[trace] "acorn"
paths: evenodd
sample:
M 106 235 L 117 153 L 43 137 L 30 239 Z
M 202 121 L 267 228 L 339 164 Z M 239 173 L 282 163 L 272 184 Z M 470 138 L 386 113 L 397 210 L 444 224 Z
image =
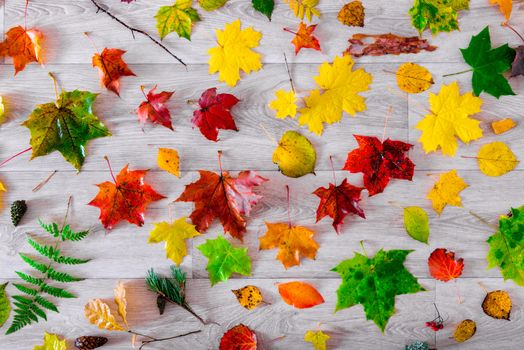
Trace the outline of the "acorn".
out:
M 82 336 L 75 339 L 75 347 L 81 350 L 91 350 L 102 346 L 107 343 L 108 339 L 104 337 L 98 336 Z

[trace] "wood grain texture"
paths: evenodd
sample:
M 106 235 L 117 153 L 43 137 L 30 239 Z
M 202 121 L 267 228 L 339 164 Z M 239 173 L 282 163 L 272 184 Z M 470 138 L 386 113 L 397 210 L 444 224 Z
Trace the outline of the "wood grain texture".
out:
M 186 69 L 142 36 L 132 37 L 130 32 L 103 14 L 97 13 L 89 0 L 31 0 L 28 12 L 28 25 L 40 28 L 46 36 L 46 67 L 30 65 L 14 78 L 10 59 L 0 62 L 0 95 L 6 99 L 9 121 L 0 126 L 0 160 L 28 147 L 29 131 L 20 125 L 37 104 L 54 101 L 54 90 L 47 71 L 54 72 L 63 90 L 83 89 L 100 93 L 93 109 L 112 131 L 113 137 L 91 141 L 84 167 L 79 174 L 57 153 L 30 161 L 27 153 L 0 169 L 0 179 L 8 189 L 3 202 L 26 199 L 30 208 L 19 228 L 11 227 L 8 210 L 0 211 L 0 281 L 16 281 L 15 270 L 28 271 L 17 253 L 32 251 L 25 240 L 29 235 L 45 241 L 46 237 L 36 225 L 38 218 L 49 221 L 62 219 L 69 195 L 74 197 L 70 220 L 74 229 L 92 228 L 92 233 L 84 242 L 64 245 L 65 250 L 92 261 L 74 271 L 87 280 L 69 286 L 79 299 L 59 301 L 61 313 L 12 335 L 0 335 L 0 350 L 26 350 L 41 342 L 43 331 L 56 332 L 70 341 L 83 334 L 103 334 L 83 318 L 83 305 L 91 298 L 111 299 L 115 284 L 121 279 L 129 290 L 129 323 L 134 330 L 162 337 L 199 329 L 201 324 L 178 307 L 169 306 L 164 317 L 157 314 L 154 295 L 146 289 L 143 278 L 150 267 L 166 274 L 170 265 L 162 244 L 147 245 L 147 238 L 153 222 L 169 220 L 168 205 L 180 195 L 185 185 L 198 179 L 197 169 L 218 170 L 217 151 L 223 150 L 222 164 L 227 171 L 256 170 L 271 180 L 257 190 L 264 197 L 251 213 L 245 243 L 253 264 L 253 275 L 246 278 L 235 275 L 228 281 L 211 288 L 205 268 L 207 261 L 195 247 L 224 231 L 215 221 L 206 234 L 193 240 L 182 267 L 189 275 L 188 292 L 190 303 L 198 314 L 221 325 L 205 326 L 202 334 L 149 346 L 153 350 L 193 350 L 216 349 L 223 331 L 241 322 L 255 329 L 264 349 L 300 350 L 311 348 L 302 338 L 305 331 L 319 327 L 331 336 L 328 349 L 402 349 L 410 341 L 423 340 L 440 349 L 517 349 L 524 340 L 523 323 L 524 288 L 503 280 L 498 269 L 486 270 L 487 239 L 493 230 L 468 213 L 473 211 L 493 223 L 511 207 L 522 205 L 524 164 L 503 177 L 491 178 L 480 173 L 475 160 L 460 156 L 475 156 L 481 145 L 497 140 L 507 142 L 519 159 L 524 157 L 522 117 L 524 82 L 521 76 L 509 80 L 517 96 L 496 99 L 483 94 L 482 112 L 474 117 L 481 120 L 485 137 L 468 145 L 460 144 L 456 157 L 445 157 L 439 151 L 425 156 L 418 139 L 421 133 L 414 127 L 428 109 L 428 93 L 437 93 L 442 84 L 458 81 L 462 92 L 471 90 L 471 73 L 445 78 L 441 75 L 467 69 L 458 49 L 467 46 L 470 38 L 489 23 L 493 44 L 521 45 L 517 36 L 499 25 L 504 17 L 486 0 L 471 0 L 471 8 L 459 15 L 461 31 L 423 36 L 439 47 L 436 52 L 397 56 L 357 58 L 357 67 L 363 67 L 374 76 L 371 90 L 364 94 L 368 108 L 354 118 L 345 115 L 340 123 L 326 126 L 323 136 L 313 135 L 294 120 L 277 120 L 267 106 L 277 88 L 290 89 L 282 54 L 287 56 L 295 84 L 300 92 L 313 88 L 319 65 L 344 51 L 349 35 L 360 32 L 416 35 L 407 15 L 412 0 L 381 1 L 365 0 L 366 16 L 365 28 L 343 27 L 335 18 L 344 1 L 320 0 L 319 7 L 322 14 L 316 33 L 321 42 L 322 52 L 304 50 L 296 57 L 283 27 L 296 28 L 299 22 L 281 0 L 277 2 L 272 22 L 253 10 L 249 0 L 231 0 L 219 11 L 207 13 L 194 3 L 203 20 L 194 26 L 191 43 L 171 33 L 163 42 L 189 64 Z M 384 136 L 414 144 L 410 156 L 417 165 L 413 181 L 392 180 L 384 193 L 370 198 L 364 190 L 361 204 L 366 213 L 366 220 L 350 215 L 337 236 L 328 217 L 315 224 L 315 211 L 319 201 L 312 191 L 333 181 L 329 156 L 333 155 L 337 184 L 346 176 L 354 185 L 362 185 L 362 176 L 341 171 L 348 151 L 357 146 L 352 134 L 382 136 L 389 107 L 393 108 Z M 380 249 L 413 249 L 405 264 L 428 292 L 396 298 L 396 315 L 392 317 L 384 334 L 370 321 L 366 321 L 361 305 L 334 313 L 339 276 L 329 270 L 360 249 L 361 240 L 370 256 Z M 142 229 L 123 222 L 110 232 L 105 232 L 98 221 L 99 209 L 85 205 L 98 193 L 95 184 L 111 179 L 103 155 L 108 155 L 117 171 L 129 162 L 131 169 L 151 169 L 145 179 L 167 199 L 153 203 L 147 211 L 146 222 Z M 264 64 L 262 71 L 246 76 L 232 89 L 219 82 L 216 75 L 208 75 L 207 50 L 216 45 L 213 31 L 238 18 L 264 34 L 259 48 Z M 287 221 L 286 183 L 291 189 L 291 216 L 293 223 L 313 229 L 320 246 L 316 260 L 302 260 L 302 265 L 286 270 L 276 258 L 277 250 L 258 251 L 258 238 L 265 233 L 265 222 Z M 210 142 L 191 126 L 192 104 L 206 88 L 213 87 L 237 95 L 242 101 L 232 110 L 240 132 L 221 131 L 219 143 Z M 277 139 L 288 129 L 297 130 L 309 138 L 317 151 L 316 174 L 293 180 L 282 176 L 270 159 Z M 121 99 L 99 86 L 97 71 L 91 65 L 92 47 L 82 33 L 88 30 L 97 47 L 118 47 L 128 51 L 124 57 L 138 77 L 123 77 Z M 142 131 L 134 111 L 143 98 L 139 86 L 153 87 L 157 83 L 160 90 L 176 90 L 170 105 L 175 131 L 148 125 Z M 447 207 L 439 217 L 425 197 L 440 173 L 454 168 L 470 186 L 461 193 L 463 207 Z M 325 304 L 306 310 L 295 310 L 281 301 L 274 283 L 299 279 L 315 284 L 326 300 Z M 422 63 L 434 74 L 435 84 L 428 92 L 408 96 L 397 89 L 394 75 L 383 71 L 395 71 L 400 63 L 410 61 Z M 464 275 L 455 283 L 436 282 L 428 274 L 426 260 L 432 249 L 446 247 L 465 259 Z M 129 4 L 99 0 L 121 18 L 156 35 L 154 15 L 159 6 L 170 4 L 172 0 L 140 1 Z M 403 228 L 402 207 L 418 204 L 428 212 L 432 231 L 428 246 L 410 239 Z M 514 302 L 511 321 L 493 320 L 480 309 L 485 290 L 507 289 Z M 231 291 L 247 284 L 259 285 L 268 304 L 250 312 L 238 306 Z M 175 178 L 156 167 L 157 147 L 177 148 L 181 156 L 181 179 Z M 0 0 L 0 31 L 23 23 L 24 0 Z M 459 346 L 450 337 L 456 324 L 467 317 L 476 320 L 478 328 L 476 336 Z M 489 124 L 494 120 L 512 116 L 520 125 L 503 135 L 493 135 Z M 102 349 L 115 350 L 131 349 L 129 334 L 110 333 L 110 342 Z M 436 335 L 423 322 L 433 319 L 435 301 L 446 320 L 446 328 Z M 517 28 L 524 28 L 524 2 L 515 0 L 512 21 Z M 189 215 L 193 206 L 189 203 L 172 204 L 172 218 Z M 59 172 L 37 193 L 31 190 L 54 170 Z M 457 304 L 457 289 L 465 302 Z M 229 238 L 233 245 L 240 246 L 240 241 Z M 16 293 L 11 284 L 7 292 Z

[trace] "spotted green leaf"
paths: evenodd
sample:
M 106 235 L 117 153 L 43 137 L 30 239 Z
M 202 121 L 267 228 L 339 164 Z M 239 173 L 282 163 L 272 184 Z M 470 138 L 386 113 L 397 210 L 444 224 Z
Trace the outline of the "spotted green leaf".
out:
M 165 38 L 169 33 L 176 32 L 179 36 L 190 40 L 193 22 L 200 21 L 200 18 L 197 12 L 192 6 L 192 0 L 178 0 L 170 6 L 161 6 L 155 17 L 157 20 L 157 29 L 161 39 Z

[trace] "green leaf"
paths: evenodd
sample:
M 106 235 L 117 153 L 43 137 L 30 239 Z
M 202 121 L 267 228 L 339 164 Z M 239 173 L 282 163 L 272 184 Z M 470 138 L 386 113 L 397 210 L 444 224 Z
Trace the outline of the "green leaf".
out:
M 111 135 L 106 127 L 92 112 L 92 105 L 98 95 L 87 91 L 75 90 L 71 92 L 63 91 L 57 101 L 39 105 L 31 113 L 23 125 L 29 129 L 31 134 L 32 158 L 46 155 L 58 150 L 67 161 L 80 171 L 85 159 L 87 142 L 90 140 Z
M 40 296 L 36 296 L 35 299 L 35 301 L 43 307 L 47 309 L 58 313 L 59 311 L 56 305 L 51 302 Z
M 279 170 L 286 176 L 294 178 L 300 177 L 314 172 L 316 160 L 316 152 L 311 143 L 308 139 L 299 133 L 294 131 L 286 131 L 282 136 L 272 156 L 273 163 L 278 164 Z
M 60 272 L 51 267 L 49 267 L 47 273 L 47 277 L 50 279 L 57 281 L 66 283 L 71 282 L 75 282 L 85 280 L 82 278 L 78 278 L 64 272 Z
M 473 74 L 472 79 L 472 83 L 474 94 L 478 97 L 483 91 L 497 98 L 504 95 L 515 95 L 507 79 L 502 74 L 510 69 L 516 53 L 514 49 L 505 44 L 494 49 L 491 48 L 491 42 L 489 28 L 487 25 L 479 34 L 471 38 L 468 48 L 460 49 L 464 59 L 472 68 Z
M 0 327 L 5 323 L 9 316 L 11 308 L 9 300 L 7 294 L 5 290 L 7 286 L 8 282 L 4 284 L 0 285 Z
M 234 248 L 223 236 L 219 236 L 213 240 L 208 239 L 205 243 L 197 247 L 208 260 L 207 269 L 212 286 L 219 282 L 228 280 L 231 275 L 235 272 L 247 276 L 251 274 L 251 260 L 247 253 L 248 249 L 246 248 Z
M 209 11 L 213 11 L 217 9 L 222 7 L 228 0 L 198 0 L 199 4 L 204 10 Z
M 37 295 L 39 291 L 36 289 L 30 288 L 20 284 L 14 283 L 13 282 L 13 286 L 23 293 L 24 293 L 31 296 L 35 296 Z
M 252 4 L 254 9 L 259 12 L 267 16 L 270 21 L 271 21 L 271 16 L 274 9 L 274 0 L 252 0 Z
M 42 292 L 44 292 L 52 296 L 60 298 L 76 298 L 76 296 L 72 294 L 61 288 L 54 287 L 47 284 L 43 284 L 41 287 Z
M 69 225 L 65 225 L 60 233 L 61 240 L 64 241 L 79 241 L 83 239 L 88 235 L 90 231 L 89 230 L 85 231 L 76 232 L 72 231 Z
M 524 286 L 524 205 L 519 208 L 511 208 L 511 215 L 501 216 L 499 220 L 499 228 L 497 232 L 488 238 L 489 250 L 487 257 L 488 265 L 488 269 L 498 266 L 505 280 L 510 279 L 520 286 Z
M 192 3 L 192 0 L 177 0 L 172 6 L 161 6 L 155 17 L 157 20 L 157 29 L 161 39 L 167 36 L 169 33 L 176 32 L 179 36 L 190 40 L 193 22 L 200 21 L 200 17 L 195 9 L 191 7 Z
M 469 0 L 415 0 L 413 7 L 408 12 L 411 17 L 412 25 L 418 30 L 420 34 L 429 27 L 432 33 L 436 34 L 440 32 L 449 32 L 459 29 L 457 11 L 469 8 Z
M 32 276 L 26 274 L 22 272 L 16 271 L 14 272 L 23 280 L 31 284 L 38 286 L 42 285 L 44 282 L 44 280 L 39 278 L 36 278 Z
M 408 234 L 416 240 L 427 244 L 430 232 L 428 216 L 425 210 L 419 207 L 412 206 L 404 208 L 404 225 Z
M 343 261 L 331 270 L 341 274 L 342 282 L 337 291 L 337 300 L 336 311 L 362 303 L 366 315 L 366 319 L 371 320 L 384 332 L 386 326 L 389 319 L 395 312 L 395 296 L 398 295 L 415 293 L 426 290 L 418 282 L 416 278 L 405 268 L 403 264 L 408 254 L 412 252 L 411 250 L 395 250 L 385 251 L 380 249 L 372 259 L 356 252 L 353 258 Z
M 48 266 L 44 264 L 38 262 L 26 255 L 22 253 L 19 253 L 20 257 L 30 266 L 39 271 L 43 273 L 46 273 L 48 268 Z

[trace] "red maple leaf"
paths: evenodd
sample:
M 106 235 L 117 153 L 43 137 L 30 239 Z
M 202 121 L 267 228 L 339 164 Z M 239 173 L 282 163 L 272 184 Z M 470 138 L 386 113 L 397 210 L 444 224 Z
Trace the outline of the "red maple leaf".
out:
M 43 35 L 39 30 L 33 29 L 26 30 L 21 26 L 11 28 L 6 34 L 4 42 L 0 43 L 0 56 L 7 56 L 12 57 L 15 70 L 15 75 L 24 69 L 26 65 L 31 62 L 36 62 L 42 64 L 43 62 L 41 55 L 41 42 L 43 39 Z
M 167 128 L 173 130 L 170 113 L 165 104 L 172 96 L 174 92 L 163 91 L 159 93 L 154 93 L 157 86 L 156 85 L 145 95 L 143 85 L 141 89 L 147 101 L 143 101 L 139 106 L 136 112 L 140 123 L 143 126 L 148 119 L 153 123 L 162 125 Z
M 431 276 L 438 280 L 446 282 L 454 279 L 459 277 L 462 273 L 464 265 L 462 258 L 455 260 L 455 253 L 447 250 L 443 248 L 436 248 L 431 254 L 428 260 L 429 269 Z
M 138 226 L 144 225 L 144 212 L 149 203 L 165 198 L 166 197 L 156 192 L 151 186 L 144 182 L 144 177 L 148 170 L 138 170 L 130 171 L 127 164 L 117 176 L 115 180 L 110 166 L 110 170 L 114 183 L 108 181 L 98 184 L 99 192 L 89 205 L 100 208 L 100 219 L 104 227 L 110 230 L 121 220 L 125 220 Z
M 93 67 L 98 67 L 100 80 L 101 84 L 111 91 L 112 91 L 119 96 L 120 88 L 120 78 L 123 76 L 135 76 L 134 72 L 132 72 L 122 58 L 126 51 L 114 48 L 104 48 L 101 54 L 95 53 L 92 59 L 92 63 Z
M 308 26 L 305 23 L 301 22 L 298 28 L 296 33 L 286 28 L 283 29 L 286 31 L 295 34 L 295 36 L 291 42 L 295 47 L 295 54 L 297 55 L 299 51 L 303 48 L 310 48 L 315 50 L 320 51 L 320 45 L 318 40 L 312 33 L 316 28 L 317 24 Z
M 343 169 L 355 173 L 362 172 L 364 175 L 364 186 L 368 191 L 370 196 L 383 192 L 389 182 L 390 178 L 412 180 L 415 165 L 405 154 L 413 145 L 400 141 L 396 141 L 388 139 L 382 142 L 376 137 L 356 135 L 354 136 L 360 146 L 349 153 Z
M 210 88 L 203 92 L 198 102 L 200 107 L 200 109 L 194 111 L 192 121 L 193 126 L 198 127 L 203 135 L 208 139 L 213 141 L 217 141 L 218 129 L 231 130 L 238 131 L 234 120 L 230 112 L 231 107 L 232 107 L 240 101 L 233 95 L 224 93 L 216 94 L 217 88 Z
M 358 215 L 363 218 L 365 218 L 364 211 L 359 207 L 360 195 L 363 188 L 354 186 L 347 182 L 345 178 L 340 185 L 336 186 L 329 182 L 329 188 L 320 187 L 312 193 L 316 195 L 321 199 L 316 214 L 316 222 L 320 221 L 323 217 L 328 216 L 333 218 L 333 226 L 338 235 L 340 232 L 340 228 L 343 223 L 345 216 L 351 213 Z
M 255 332 L 248 327 L 242 324 L 240 324 L 228 330 L 222 337 L 220 343 L 219 350 L 257 350 L 257 338 Z

